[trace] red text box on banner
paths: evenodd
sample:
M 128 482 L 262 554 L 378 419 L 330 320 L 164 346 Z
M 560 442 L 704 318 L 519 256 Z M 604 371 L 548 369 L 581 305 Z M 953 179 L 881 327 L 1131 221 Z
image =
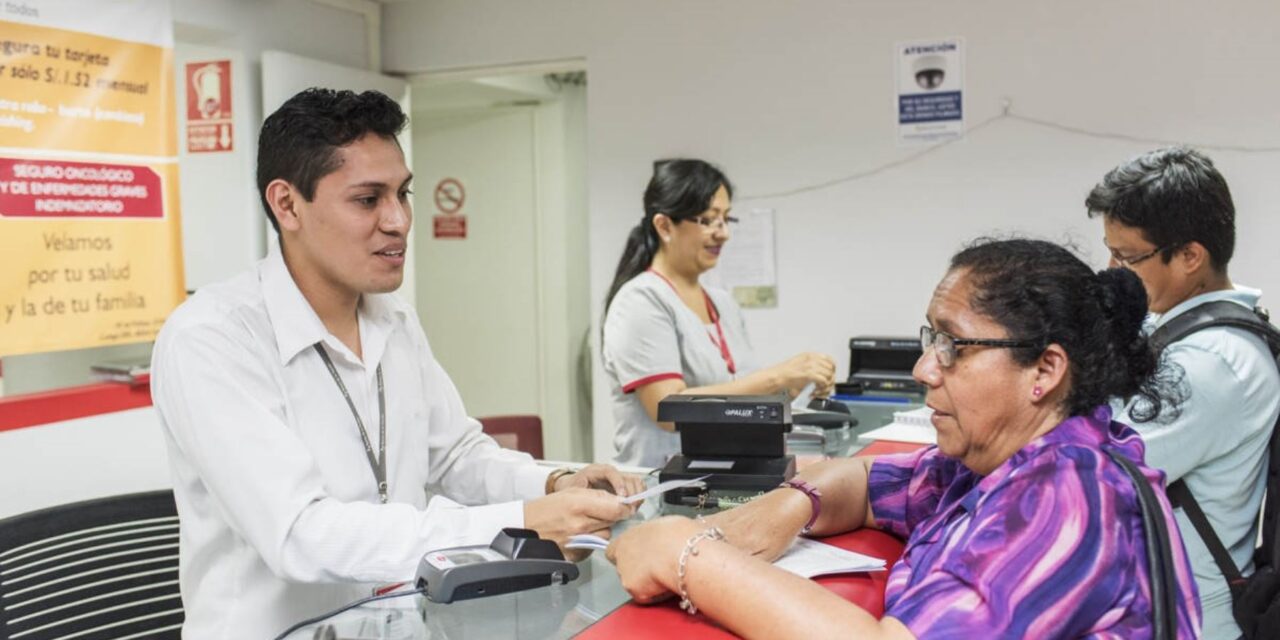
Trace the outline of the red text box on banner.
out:
M 163 194 L 159 176 L 147 166 L 94 163 L 68 162 L 0 158 L 0 217 L 31 217 L 54 218 L 77 217 L 134 218 L 163 218 Z

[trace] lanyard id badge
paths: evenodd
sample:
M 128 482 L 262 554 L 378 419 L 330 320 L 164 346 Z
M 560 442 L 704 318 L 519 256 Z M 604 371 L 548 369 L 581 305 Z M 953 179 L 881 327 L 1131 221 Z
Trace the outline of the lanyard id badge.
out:
M 364 445 L 368 461 L 376 481 L 380 502 L 384 504 L 388 502 L 388 486 L 386 470 L 386 410 L 383 375 L 380 363 L 376 370 L 379 412 L 379 432 L 380 436 L 379 453 L 375 456 L 367 431 L 350 395 L 337 370 L 321 343 L 316 343 L 314 347 L 324 363 L 351 410 Z

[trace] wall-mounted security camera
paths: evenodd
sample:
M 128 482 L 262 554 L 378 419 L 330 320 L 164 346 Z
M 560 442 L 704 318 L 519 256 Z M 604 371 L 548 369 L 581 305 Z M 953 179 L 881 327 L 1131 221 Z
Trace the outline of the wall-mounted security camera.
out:
M 945 79 L 946 71 L 946 60 L 941 56 L 931 55 L 917 58 L 913 65 L 914 76 L 917 83 L 923 90 L 933 90 L 940 86 Z

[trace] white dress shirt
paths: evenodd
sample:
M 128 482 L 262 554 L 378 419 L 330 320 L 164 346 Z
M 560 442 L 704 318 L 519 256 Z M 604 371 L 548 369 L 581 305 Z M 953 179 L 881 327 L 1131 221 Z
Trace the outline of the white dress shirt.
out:
M 226 282 L 204 287 L 172 314 L 157 338 L 152 365 L 152 393 L 166 436 L 180 520 L 180 581 L 186 616 L 184 639 L 253 639 L 273 637 L 292 624 L 370 594 L 375 584 L 411 580 L 423 553 L 431 549 L 489 542 L 502 526 L 523 526 L 523 500 L 542 496 L 547 473 L 527 455 L 499 448 L 466 414 L 458 392 L 433 355 L 413 309 L 390 294 L 363 296 L 358 316 L 363 362 L 328 332 L 291 277 L 277 249 L 254 269 Z M 360 413 L 376 455 L 380 445 L 376 368 L 382 366 L 386 404 L 388 504 L 380 504 L 375 480 L 352 412 L 313 345 L 324 345 Z

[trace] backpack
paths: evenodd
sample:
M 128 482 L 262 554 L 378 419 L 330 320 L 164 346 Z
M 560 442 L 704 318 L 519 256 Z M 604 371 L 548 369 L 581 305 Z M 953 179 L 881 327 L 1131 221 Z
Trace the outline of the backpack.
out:
M 1265 478 L 1266 489 L 1261 516 L 1262 541 L 1254 551 L 1255 573 L 1245 578 L 1214 531 L 1194 497 L 1181 479 L 1169 485 L 1166 492 L 1173 506 L 1182 508 L 1205 544 L 1227 581 L 1233 601 L 1233 616 L 1247 640 L 1280 637 L 1280 535 L 1277 531 L 1277 521 L 1280 517 L 1280 418 L 1270 436 L 1267 456 L 1268 466 Z M 1153 349 L 1159 354 L 1168 345 L 1205 328 L 1223 326 L 1244 329 L 1257 335 L 1265 341 L 1280 368 L 1280 331 L 1270 323 L 1268 313 L 1259 307 L 1251 311 L 1231 301 L 1216 301 L 1200 305 L 1174 318 L 1156 330 L 1150 337 Z

